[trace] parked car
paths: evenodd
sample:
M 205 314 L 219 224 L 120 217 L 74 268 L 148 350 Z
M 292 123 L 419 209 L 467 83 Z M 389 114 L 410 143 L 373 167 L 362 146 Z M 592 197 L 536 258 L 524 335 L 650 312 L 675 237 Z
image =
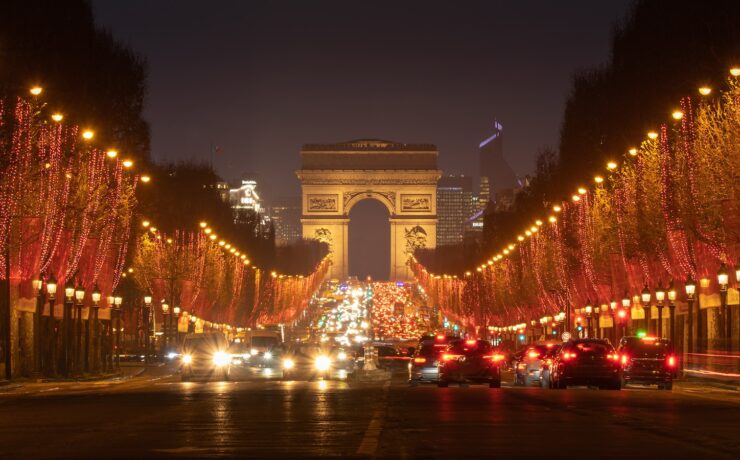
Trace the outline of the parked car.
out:
M 555 389 L 564 389 L 568 386 L 579 385 L 597 386 L 602 389 L 621 390 L 621 366 L 619 356 L 608 340 L 600 339 L 576 339 L 564 343 L 561 349 L 554 359 L 550 371 L 551 387 Z
M 622 367 L 622 388 L 631 383 L 653 385 L 657 385 L 659 389 L 672 390 L 673 377 L 678 367 L 678 359 L 675 354 L 671 342 L 667 339 L 658 338 L 653 336 L 639 337 L 629 337 L 621 338 L 618 350 Z
M 482 340 L 469 339 L 452 341 L 443 354 L 438 366 L 438 387 L 447 387 L 451 383 L 465 384 L 472 383 L 488 384 L 490 388 L 501 388 L 501 365 L 503 361 L 503 356 L 495 351 L 489 342 Z
M 229 344 L 225 336 L 219 332 L 189 334 L 185 336 L 180 353 L 181 373 L 181 379 L 185 381 L 200 377 L 209 378 L 214 377 L 224 380 L 228 380 L 230 374 L 231 356 L 229 352 Z

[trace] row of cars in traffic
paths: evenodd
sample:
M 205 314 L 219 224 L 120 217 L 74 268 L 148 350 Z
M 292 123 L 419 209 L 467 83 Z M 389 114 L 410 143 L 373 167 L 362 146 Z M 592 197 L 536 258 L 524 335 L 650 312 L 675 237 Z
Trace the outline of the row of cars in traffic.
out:
M 515 386 L 537 386 L 553 389 L 564 389 L 570 386 L 593 386 L 602 389 L 618 390 L 630 384 L 656 385 L 660 389 L 671 390 L 678 365 L 678 361 L 669 340 L 650 336 L 641 337 L 633 336 L 622 338 L 616 350 L 607 339 L 582 338 L 570 340 L 564 343 L 548 342 L 526 346 L 511 354 L 493 347 L 488 341 L 438 335 L 434 337 L 424 337 L 420 340 L 418 348 L 408 365 L 410 384 L 415 385 L 422 383 L 435 383 L 441 388 L 453 383 L 461 384 L 478 383 L 488 384 L 492 388 L 500 388 L 502 369 L 513 369 Z
M 310 343 L 300 343 L 285 345 L 277 340 L 265 341 L 261 344 L 239 342 L 229 343 L 223 334 L 216 332 L 191 334 L 185 337 L 179 355 L 181 380 L 186 381 L 193 379 L 206 379 L 229 380 L 234 373 L 238 373 L 240 378 L 280 378 L 288 380 L 330 378 L 345 379 L 354 371 L 355 361 L 350 351 L 338 346 L 326 346 Z

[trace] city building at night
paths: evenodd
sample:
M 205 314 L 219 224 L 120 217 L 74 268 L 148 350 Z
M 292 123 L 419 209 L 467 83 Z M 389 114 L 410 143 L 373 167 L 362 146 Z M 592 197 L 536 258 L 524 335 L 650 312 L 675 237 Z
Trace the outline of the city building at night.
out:
M 301 238 L 302 234 L 302 229 L 300 220 L 302 210 L 300 197 L 293 197 L 289 198 L 284 198 L 276 200 L 269 206 L 269 215 L 275 230 L 275 241 L 277 245 L 286 245 L 294 242 Z
M 269 224 L 270 218 L 265 211 L 260 194 L 257 190 L 257 181 L 251 178 L 241 179 L 241 185 L 235 188 L 229 188 L 227 194 L 225 190 L 220 194 L 231 207 L 235 223 L 245 223 L 257 216 L 260 226 L 265 226 Z M 223 189 L 217 185 L 220 192 Z
M 467 221 L 473 212 L 472 177 L 461 175 L 446 175 L 439 179 L 437 186 L 437 245 L 454 245 L 462 242 Z
M 493 128 L 493 133 L 485 139 L 479 145 L 479 173 L 480 177 L 479 210 L 485 210 L 490 200 L 495 200 L 498 192 L 506 189 L 510 189 L 514 190 L 517 186 L 517 179 L 515 174 L 511 167 L 505 159 L 503 155 L 503 125 L 497 121 L 494 121 Z

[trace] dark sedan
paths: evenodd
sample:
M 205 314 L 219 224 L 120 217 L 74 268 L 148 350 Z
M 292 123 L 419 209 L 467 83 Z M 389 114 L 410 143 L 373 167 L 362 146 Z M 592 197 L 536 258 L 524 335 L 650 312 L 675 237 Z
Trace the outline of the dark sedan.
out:
M 602 389 L 621 390 L 621 368 L 619 356 L 607 339 L 577 339 L 564 343 L 559 353 L 555 357 L 551 366 L 550 373 L 551 386 L 555 389 L 564 389 L 568 386 L 582 385 L 597 386 Z
M 625 337 L 620 340 L 619 351 L 620 360 L 622 367 L 622 387 L 631 383 L 653 385 L 657 385 L 659 389 L 672 390 L 673 376 L 678 366 L 678 361 L 669 340 L 655 337 Z
M 447 387 L 451 383 L 465 384 L 474 383 L 488 384 L 490 388 L 501 388 L 501 366 L 504 356 L 496 352 L 488 341 L 480 340 L 458 340 L 450 343 L 449 347 L 442 353 L 442 358 L 438 365 L 439 372 L 438 387 Z
M 438 365 L 443 349 L 437 347 L 434 340 L 428 340 L 422 342 L 409 362 L 408 366 L 409 374 L 409 382 L 412 386 L 421 383 L 433 383 L 438 381 Z

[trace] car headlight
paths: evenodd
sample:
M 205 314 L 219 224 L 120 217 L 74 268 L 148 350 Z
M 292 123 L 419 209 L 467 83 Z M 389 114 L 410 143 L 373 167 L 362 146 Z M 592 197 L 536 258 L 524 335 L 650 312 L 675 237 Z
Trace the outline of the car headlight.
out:
M 184 364 L 190 364 L 192 361 L 192 355 L 188 354 L 184 354 L 181 359 Z
M 272 357 L 272 353 L 268 351 L 269 352 L 265 352 L 263 355 L 264 360 L 271 360 L 273 356 Z
M 284 369 L 291 369 L 293 368 L 295 364 L 293 360 L 289 358 L 287 358 L 283 360 L 282 365 Z
M 228 364 L 230 360 L 230 358 L 228 354 L 224 352 L 216 352 L 213 356 L 213 361 L 216 366 L 224 366 Z
M 344 351 L 340 351 L 337 356 L 338 360 L 343 361 L 347 359 L 347 355 Z
M 253 355 L 253 356 L 258 354 L 259 352 L 256 348 L 252 348 L 250 351 L 251 355 Z
M 175 352 L 170 352 L 167 354 L 167 358 L 171 360 L 176 358 L 179 355 Z
M 328 371 L 331 365 L 331 361 L 329 357 L 325 356 L 320 356 L 316 358 L 315 362 L 315 366 L 317 370 L 322 371 Z

